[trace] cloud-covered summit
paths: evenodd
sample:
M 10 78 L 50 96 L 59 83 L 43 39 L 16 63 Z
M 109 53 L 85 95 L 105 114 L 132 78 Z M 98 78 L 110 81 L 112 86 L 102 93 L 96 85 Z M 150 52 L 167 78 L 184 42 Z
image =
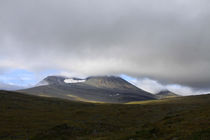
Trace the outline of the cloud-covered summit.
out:
M 144 0 L 104 0 L 100 1 L 96 0 L 65 0 L 61 1 L 53 0 L 21 0 L 17 1 L 7 0 L 0 0 L 0 73 L 12 69 L 23 69 L 38 72 L 45 70 L 55 69 L 87 76 L 92 75 L 114 75 L 125 74 L 136 77 L 150 77 L 168 83 L 175 83 L 187 85 L 200 88 L 208 88 L 210 84 L 210 34 L 210 30 L 209 26 L 210 22 L 210 6 L 208 0 L 176 0 L 172 1 L 164 0 L 152 0 L 148 1 Z

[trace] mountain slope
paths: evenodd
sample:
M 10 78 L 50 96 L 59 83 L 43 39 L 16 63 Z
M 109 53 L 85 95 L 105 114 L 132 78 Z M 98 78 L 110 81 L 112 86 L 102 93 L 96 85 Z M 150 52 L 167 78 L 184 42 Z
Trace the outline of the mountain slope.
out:
M 180 96 L 170 91 L 166 90 L 164 91 L 162 91 L 156 94 L 157 98 L 161 99 L 164 98 L 169 98 L 176 97 Z
M 119 77 L 111 76 L 105 76 L 89 77 L 85 79 L 74 78 L 70 78 L 58 76 L 49 76 L 40 82 L 37 87 L 32 88 L 23 90 L 20 91 L 22 92 L 35 95 L 46 96 L 63 98 L 73 100 L 89 101 L 91 102 L 95 101 L 98 102 L 119 103 L 123 103 L 133 101 L 137 101 L 155 99 L 155 96 L 140 89 L 131 84 L 123 79 Z

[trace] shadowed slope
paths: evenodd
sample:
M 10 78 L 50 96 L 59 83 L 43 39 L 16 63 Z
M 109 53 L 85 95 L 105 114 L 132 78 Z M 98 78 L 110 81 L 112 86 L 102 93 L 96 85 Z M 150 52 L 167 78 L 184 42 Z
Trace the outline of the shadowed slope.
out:
M 185 139 L 206 140 L 210 139 L 210 95 L 206 95 L 183 97 L 172 98 L 160 100 L 155 100 L 155 102 L 145 103 L 140 105 L 136 104 L 132 105 L 118 104 L 93 104 L 81 102 L 75 102 L 67 100 L 41 97 L 26 95 L 19 93 L 3 91 L 0 91 L 0 140 L 9 140 L 13 139 L 18 140 L 24 140 L 28 139 L 33 140 L 79 140 L 83 139 L 88 140 L 98 139 L 109 140 L 126 140 L 130 139 L 139 140 L 170 140 L 174 139 L 181 140 Z

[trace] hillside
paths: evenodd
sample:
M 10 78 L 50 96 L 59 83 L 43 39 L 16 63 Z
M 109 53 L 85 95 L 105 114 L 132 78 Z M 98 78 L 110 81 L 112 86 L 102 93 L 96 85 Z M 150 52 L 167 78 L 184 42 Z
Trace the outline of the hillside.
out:
M 157 97 L 156 96 L 140 89 L 130 83 L 119 77 L 111 76 L 101 76 L 89 77 L 85 79 L 74 78 L 70 78 L 59 76 L 49 76 L 39 82 L 37 87 L 29 88 L 30 89 L 20 90 L 20 92 L 21 92 L 34 95 L 52 97 L 64 98 L 65 99 L 80 101 L 95 102 L 118 103 L 124 103 L 132 101 L 138 101 L 155 99 Z
M 181 140 L 185 139 L 194 140 L 206 140 L 210 139 L 210 95 L 206 95 L 183 97 L 172 98 L 152 101 L 140 104 L 96 104 L 80 102 L 51 98 L 41 97 L 17 93 L 16 92 L 0 91 L 0 139 L 3 140 L 66 140 L 113 140 L 173 140 Z
M 156 95 L 158 99 L 168 98 L 177 97 L 181 95 L 178 95 L 168 90 L 164 90 L 166 91 L 161 91 L 158 93 Z

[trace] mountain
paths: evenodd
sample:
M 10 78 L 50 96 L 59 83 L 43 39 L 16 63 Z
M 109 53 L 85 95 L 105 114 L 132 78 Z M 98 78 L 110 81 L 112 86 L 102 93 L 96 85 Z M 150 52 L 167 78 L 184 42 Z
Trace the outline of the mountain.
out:
M 156 94 L 157 98 L 161 99 L 166 98 L 177 97 L 181 95 L 178 95 L 168 90 L 163 90 L 165 91 L 160 91 L 160 92 Z
M 37 86 L 35 87 L 19 91 L 24 93 L 42 96 L 52 97 L 65 98 L 63 99 L 75 100 L 91 102 L 96 102 L 119 103 L 123 103 L 133 101 L 149 100 L 157 98 L 156 97 L 156 96 L 140 89 L 123 79 L 119 77 L 111 76 L 97 76 L 89 77 L 85 79 L 75 78 L 71 78 L 60 76 L 48 76 L 37 84 Z
M 49 76 L 47 77 L 38 83 L 36 86 L 38 86 L 50 85 L 59 84 L 57 85 L 61 84 L 64 84 L 65 82 L 63 81 L 67 78 L 66 77 L 60 76 Z
M 11 90 L 11 91 L 23 89 L 24 87 L 13 85 L 0 82 L 0 90 Z

